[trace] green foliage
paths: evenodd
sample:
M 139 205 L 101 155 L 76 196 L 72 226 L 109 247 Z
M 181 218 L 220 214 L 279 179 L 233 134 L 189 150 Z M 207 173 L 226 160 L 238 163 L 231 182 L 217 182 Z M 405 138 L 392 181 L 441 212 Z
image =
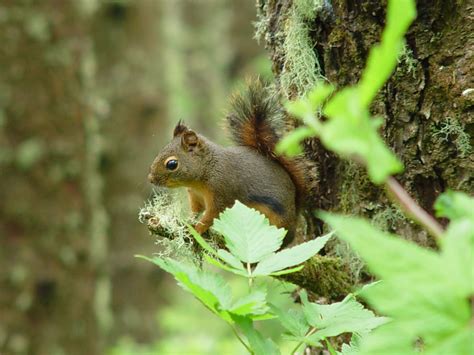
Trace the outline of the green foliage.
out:
M 468 300 L 474 296 L 474 219 L 470 209 L 464 210 L 474 204 L 474 199 L 459 193 L 449 193 L 441 196 L 437 203 L 438 208 L 446 216 L 450 216 L 452 220 L 443 240 L 440 253 L 425 249 L 399 237 L 381 232 L 362 219 L 321 213 L 321 218 L 336 230 L 338 235 L 350 244 L 366 263 L 369 269 L 383 281 L 364 291 L 360 294 L 378 311 L 393 318 L 392 322 L 376 330 L 362 342 L 361 353 L 378 354 L 388 352 L 409 354 L 421 348 L 428 353 L 439 353 L 466 354 L 472 352 L 472 336 L 474 329 L 471 323 L 472 313 Z
M 434 206 L 436 211 L 437 216 L 442 217 L 446 217 L 452 220 L 462 219 L 463 218 L 474 219 L 474 199 L 473 199 L 462 193 L 453 191 L 447 191 L 440 196 L 437 200 Z
M 326 122 L 321 121 L 315 113 L 334 89 L 331 85 L 319 84 L 304 98 L 288 104 L 287 108 L 289 112 L 303 120 L 305 124 L 313 130 L 313 135 L 318 136 L 326 147 L 343 157 L 355 159 L 364 163 L 367 167 L 369 176 L 374 183 L 379 184 L 384 182 L 388 176 L 402 171 L 402 165 L 396 157 L 386 146 L 378 133 L 379 129 L 383 122 L 381 118 L 372 118 L 369 111 L 369 107 L 377 93 L 387 80 L 395 68 L 400 51 L 403 47 L 403 36 L 415 16 L 415 8 L 412 0 L 405 0 L 397 2 L 389 1 L 387 16 L 387 25 L 382 35 L 382 42 L 370 51 L 367 64 L 360 81 L 355 87 L 343 89 L 337 93 L 324 105 L 323 112 L 328 118 Z M 280 143 L 278 150 L 288 152 L 292 155 L 301 149 L 296 147 L 296 143 L 309 136 L 308 130 L 303 135 L 300 131 L 292 134 Z
M 270 225 L 268 221 L 262 214 L 236 201 L 234 206 L 224 211 L 214 223 L 214 229 L 223 234 L 227 250 L 214 248 L 190 226 L 190 231 L 197 242 L 206 253 L 205 258 L 210 264 L 218 266 L 224 270 L 249 279 L 249 288 L 248 293 L 235 298 L 228 282 L 219 274 L 207 270 L 189 262 L 178 261 L 168 257 L 156 256 L 152 258 L 141 257 L 153 263 L 174 276 L 180 286 L 189 292 L 209 310 L 230 325 L 243 345 L 253 354 L 278 354 L 279 350 L 273 341 L 262 334 L 254 327 L 254 322 L 278 317 L 282 325 L 288 328 L 287 321 L 286 308 L 275 305 L 268 297 L 268 292 L 265 284 L 254 285 L 252 280 L 257 277 L 281 274 L 300 270 L 302 266 L 294 267 L 307 260 L 320 250 L 330 238 L 330 234 L 285 250 L 279 251 L 286 231 Z M 303 325 L 293 322 L 294 326 L 289 331 L 294 331 L 289 339 L 298 342 L 298 348 L 302 342 L 316 346 L 323 347 L 320 341 L 346 332 L 366 332 L 383 322 L 355 301 L 354 296 L 350 295 L 343 302 L 321 306 L 307 301 L 307 296 L 303 292 L 304 306 L 294 311 L 299 320 L 303 314 L 307 323 Z
M 220 259 L 224 264 L 206 255 L 207 261 L 230 272 L 247 277 L 251 280 L 255 277 L 273 275 L 279 275 L 300 270 L 303 266 L 289 269 L 306 261 L 324 247 L 331 234 L 316 239 L 282 251 L 275 252 L 281 247 L 286 231 L 271 225 L 264 215 L 236 201 L 233 207 L 228 209 L 221 213 L 218 219 L 214 221 L 213 229 L 222 234 L 229 252 L 223 249 L 215 250 L 190 226 L 190 232 L 203 249 Z M 256 264 L 253 268 L 250 264 Z M 243 225 L 242 221 L 247 221 Z
M 343 301 L 325 305 L 309 302 L 306 292 L 301 292 L 301 298 L 303 306 L 299 309 L 288 312 L 284 310 L 273 308 L 272 310 L 277 314 L 282 325 L 288 332 L 289 338 L 298 342 L 298 347 L 303 344 L 321 347 L 323 340 L 345 333 L 365 334 L 387 321 L 387 319 L 382 317 L 376 317 L 374 313 L 364 308 L 363 305 L 356 301 L 354 294 L 349 294 Z

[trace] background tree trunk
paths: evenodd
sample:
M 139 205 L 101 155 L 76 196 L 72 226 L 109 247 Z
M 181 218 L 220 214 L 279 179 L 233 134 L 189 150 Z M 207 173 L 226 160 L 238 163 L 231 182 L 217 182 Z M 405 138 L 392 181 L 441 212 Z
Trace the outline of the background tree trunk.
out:
M 440 193 L 449 188 L 472 193 L 474 185 L 472 148 L 474 87 L 473 75 L 474 70 L 473 5 L 465 1 L 423 1 L 417 1 L 418 16 L 406 37 L 406 46 L 395 72 L 378 96 L 372 107 L 373 113 L 386 119 L 381 131 L 384 139 L 405 165 L 405 172 L 396 177 L 427 211 L 433 213 L 433 202 Z M 370 0 L 347 1 L 343 0 L 257 0 L 258 21 L 257 32 L 269 51 L 280 90 L 289 98 L 300 96 L 318 80 L 324 77 L 339 88 L 357 83 L 365 64 L 369 49 L 379 40 L 384 25 L 386 1 Z M 318 142 L 312 141 L 307 144 L 307 152 L 319 165 L 320 182 L 318 198 L 314 202 L 313 209 L 323 209 L 372 217 L 374 223 L 383 229 L 396 232 L 425 245 L 433 245 L 427 234 L 405 219 L 396 206 L 392 205 L 383 190 L 370 183 L 363 168 L 339 159 L 320 147 Z M 340 245 L 335 253 L 344 254 Z

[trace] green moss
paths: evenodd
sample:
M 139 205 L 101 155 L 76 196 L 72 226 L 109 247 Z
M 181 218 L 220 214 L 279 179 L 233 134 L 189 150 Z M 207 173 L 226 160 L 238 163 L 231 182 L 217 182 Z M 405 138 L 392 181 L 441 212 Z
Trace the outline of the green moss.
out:
M 461 123 L 459 119 L 449 117 L 443 122 L 442 122 L 439 128 L 433 128 L 433 136 L 439 139 L 444 142 L 452 142 L 456 147 L 462 158 L 467 157 L 472 151 L 472 147 L 470 143 L 470 138 L 469 134 L 465 131 L 465 127 L 463 123 Z
M 330 299 L 339 299 L 351 292 L 353 281 L 348 270 L 348 266 L 341 259 L 325 256 L 316 255 L 305 263 L 304 267 L 301 271 L 281 276 L 280 278 L 304 288 L 309 291 L 314 293 L 319 296 L 326 297 Z

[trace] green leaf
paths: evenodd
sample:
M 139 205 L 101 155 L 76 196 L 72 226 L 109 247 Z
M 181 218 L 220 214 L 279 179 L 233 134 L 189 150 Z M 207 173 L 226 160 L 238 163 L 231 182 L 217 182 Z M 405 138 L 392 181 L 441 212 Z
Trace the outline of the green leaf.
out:
M 330 95 L 334 92 L 335 89 L 333 85 L 323 83 L 319 83 L 321 84 L 318 84 L 309 92 L 307 96 L 313 110 L 315 110 L 321 106 L 328 97 Z
M 235 269 L 232 267 L 222 263 L 219 261 L 206 254 L 204 254 L 204 257 L 205 259 L 208 263 L 217 267 L 224 270 L 238 275 L 247 277 L 247 273 L 248 272 Z
M 416 16 L 416 8 L 413 0 L 401 0 L 393 1 L 388 1 L 387 18 L 387 24 L 382 34 L 382 42 L 377 46 L 373 47 L 369 53 L 366 67 L 363 72 L 361 80 L 358 85 L 360 96 L 360 102 L 364 108 L 368 108 L 378 92 L 383 86 L 390 76 L 397 64 L 399 54 L 403 47 L 403 37 L 408 28 Z
M 339 355 L 356 355 L 360 353 L 361 334 L 355 333 L 352 336 L 349 344 L 343 344 L 341 348 L 341 352 L 336 353 Z
M 361 160 L 366 164 L 370 178 L 374 183 L 379 184 L 385 182 L 388 176 L 395 174 L 403 170 L 403 165 L 389 149 L 379 135 L 377 131 L 382 122 L 382 119 L 374 119 L 370 117 L 368 110 L 362 107 L 360 103 L 359 92 L 353 88 L 346 88 L 336 94 L 333 98 L 326 106 L 323 113 L 330 118 L 323 126 L 320 132 L 320 136 L 321 140 L 326 147 L 344 157 L 349 158 L 355 158 Z
M 300 265 L 300 266 L 295 267 L 276 272 L 272 272 L 269 276 L 279 276 L 297 272 L 303 269 L 304 267 L 304 265 Z
M 330 337 L 339 335 L 346 332 L 367 333 L 373 329 L 389 321 L 384 317 L 376 317 L 372 311 L 364 309 L 363 305 L 356 301 L 353 295 L 349 294 L 343 301 L 325 305 L 316 304 L 308 301 L 306 292 L 301 292 L 301 297 L 303 304 L 303 312 L 308 323 L 317 330 L 311 337 L 313 341 L 318 341 Z
M 285 249 L 277 253 L 273 254 L 259 262 L 254 271 L 252 272 L 253 276 L 262 276 L 271 274 L 302 263 L 309 259 L 322 249 L 333 233 L 331 233 L 324 236 L 320 237 L 308 242 L 306 242 L 291 248 Z
M 245 263 L 255 263 L 267 257 L 280 248 L 286 231 L 271 225 L 264 215 L 244 205 L 237 200 L 233 207 L 227 209 L 220 214 L 219 218 L 214 221 L 213 229 L 223 235 L 227 247 L 231 253 Z
M 258 291 L 254 291 L 238 299 L 232 306 L 229 311 L 234 314 L 243 316 L 252 315 L 262 315 L 267 314 L 270 309 L 266 303 L 266 292 L 260 290 Z
M 436 211 L 436 216 L 449 218 L 450 220 L 454 220 L 464 218 L 474 221 L 474 198 L 469 196 L 464 193 L 452 191 L 447 191 L 439 196 L 434 206 Z
M 459 297 L 467 297 L 474 294 L 474 221 L 466 219 L 460 220 L 455 219 L 449 226 L 442 241 L 442 259 L 441 263 L 445 266 L 446 274 L 448 275 L 447 280 L 454 285 L 452 287 L 453 292 L 459 292 Z
M 310 137 L 315 135 L 313 130 L 306 126 L 302 126 L 295 129 L 288 134 L 282 139 L 278 142 L 275 150 L 277 154 L 285 154 L 290 157 L 293 157 L 303 153 L 303 150 L 300 144 L 303 140 Z
M 421 338 L 425 349 L 435 349 L 443 343 L 445 339 L 456 337 L 468 327 L 472 314 L 468 300 L 472 292 L 472 262 L 473 240 L 468 220 L 461 220 L 451 225 L 442 244 L 441 253 L 422 248 L 413 243 L 377 230 L 366 221 L 356 218 L 350 218 L 323 213 L 321 218 L 331 225 L 342 239 L 346 240 L 367 264 L 370 270 L 383 280 L 360 294 L 379 312 L 392 317 L 392 322 L 387 326 L 391 331 L 382 330 L 385 326 L 371 334 L 368 338 L 366 347 L 372 351 L 363 353 L 380 353 L 381 349 L 390 349 L 397 342 L 397 350 L 411 348 L 417 339 Z
M 227 251 L 219 248 L 218 252 L 218 256 L 228 264 L 232 266 L 232 267 L 236 269 L 244 272 L 244 274 L 248 274 L 244 267 L 241 261 Z
M 203 271 L 192 265 L 183 264 L 169 258 L 164 259 L 157 257 L 149 258 L 142 256 L 138 256 L 155 264 L 164 270 L 172 274 L 182 287 L 186 290 L 190 292 L 210 310 L 228 322 L 232 323 L 230 316 L 225 310 L 230 308 L 232 301 L 232 296 L 230 287 L 226 281 L 218 274 Z
M 236 315 L 231 316 L 247 339 L 255 355 L 277 355 L 281 353 L 271 339 L 265 339 L 253 326 L 253 322 L 249 318 Z
M 310 328 L 310 327 L 301 309 L 302 308 L 285 310 L 270 304 L 271 311 L 278 316 L 279 321 L 283 327 L 289 331 L 293 335 L 297 337 L 304 338 Z
M 314 109 L 309 101 L 305 98 L 304 98 L 300 100 L 290 101 L 285 104 L 285 108 L 287 112 L 294 116 L 294 117 L 303 119 L 303 120 L 312 118 L 315 112 Z

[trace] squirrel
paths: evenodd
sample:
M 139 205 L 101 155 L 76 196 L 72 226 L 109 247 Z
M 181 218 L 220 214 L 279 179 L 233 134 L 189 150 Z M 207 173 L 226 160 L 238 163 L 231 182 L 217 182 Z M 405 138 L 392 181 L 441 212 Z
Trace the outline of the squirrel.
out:
M 311 188 L 311 180 L 305 176 L 306 164 L 301 158 L 291 159 L 275 154 L 275 147 L 280 137 L 276 128 L 284 119 L 278 100 L 259 79 L 250 83 L 246 92 L 235 94 L 231 101 L 231 110 L 227 117 L 227 127 L 236 146 L 224 147 L 214 143 L 202 135 L 195 132 L 180 121 L 175 126 L 171 142 L 163 148 L 151 165 L 148 179 L 153 184 L 172 188 L 187 187 L 191 211 L 195 213 L 204 212 L 195 229 L 202 234 L 210 228 L 214 219 L 225 209 L 232 206 L 236 200 L 264 214 L 271 224 L 288 231 L 283 245 L 290 243 L 294 237 L 299 213 Z

